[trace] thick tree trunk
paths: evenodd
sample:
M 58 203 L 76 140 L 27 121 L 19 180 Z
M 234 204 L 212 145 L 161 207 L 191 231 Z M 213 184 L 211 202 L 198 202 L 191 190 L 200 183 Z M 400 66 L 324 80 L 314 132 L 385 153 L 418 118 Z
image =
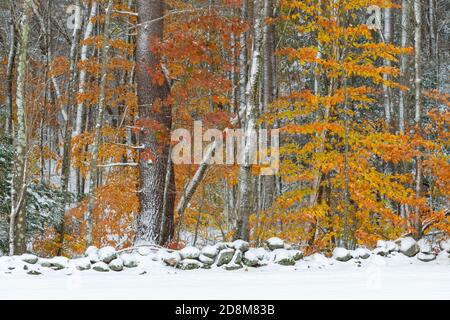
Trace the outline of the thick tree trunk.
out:
M 254 9 L 254 39 L 252 57 L 252 63 L 248 80 L 246 92 L 245 130 L 244 136 L 245 142 L 242 163 L 240 166 L 239 181 L 239 220 L 235 237 L 248 241 L 250 236 L 249 218 L 253 209 L 254 191 L 254 186 L 252 172 L 252 165 L 255 154 L 256 138 L 256 125 L 257 109 L 256 104 L 258 100 L 256 96 L 257 86 L 257 81 L 260 69 L 261 63 L 262 27 L 263 7 L 260 0 L 255 0 L 253 5 Z
M 161 243 L 161 227 L 164 203 L 164 193 L 170 142 L 170 132 L 172 124 L 171 107 L 164 103 L 171 90 L 166 80 L 161 86 L 155 80 L 155 74 L 162 73 L 161 58 L 159 54 L 152 50 L 153 40 L 163 40 L 163 22 L 164 0 L 137 0 L 137 11 L 139 16 L 136 55 L 136 75 L 139 110 L 141 126 L 140 139 L 145 148 L 140 153 L 140 214 L 137 219 L 137 226 L 135 243 Z M 164 137 L 156 136 L 156 130 L 163 132 Z M 170 208 L 172 204 L 166 204 L 166 208 Z

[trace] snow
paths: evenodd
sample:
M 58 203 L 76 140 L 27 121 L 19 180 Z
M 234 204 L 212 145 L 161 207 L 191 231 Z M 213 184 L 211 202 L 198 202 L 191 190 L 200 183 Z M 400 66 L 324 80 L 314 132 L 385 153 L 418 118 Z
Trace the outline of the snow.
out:
M 450 299 L 450 260 L 445 253 L 439 255 L 438 259 L 427 263 L 398 254 L 388 258 L 372 255 L 367 260 L 359 260 L 360 268 L 354 259 L 344 263 L 336 263 L 320 254 L 315 254 L 297 262 L 295 266 L 288 267 L 272 264 L 266 267 L 227 271 L 214 267 L 209 270 L 184 271 L 165 266 L 159 261 L 155 262 L 149 257 L 141 257 L 140 268 L 126 269 L 121 272 L 111 272 L 103 273 L 92 270 L 84 271 L 71 270 L 71 275 L 65 270 L 54 271 L 48 268 L 38 269 L 43 275 L 28 275 L 26 270 L 8 270 L 8 264 L 14 262 L 7 259 L 0 259 L 0 299 L 192 299 L 360 299 Z
M 400 243 L 400 250 L 403 251 L 401 252 L 406 251 L 412 247 L 416 244 L 416 241 L 411 237 L 405 237 L 407 238 L 402 238 Z
M 440 244 L 441 249 L 450 253 L 450 239 L 446 240 L 443 240 Z
M 179 252 L 182 258 L 185 259 L 195 259 L 199 257 L 200 255 L 200 251 L 198 248 L 194 247 L 186 247 L 179 251 Z
M 271 248 L 283 248 L 284 246 L 284 241 L 277 237 L 273 237 L 267 240 L 268 247 L 269 246 Z

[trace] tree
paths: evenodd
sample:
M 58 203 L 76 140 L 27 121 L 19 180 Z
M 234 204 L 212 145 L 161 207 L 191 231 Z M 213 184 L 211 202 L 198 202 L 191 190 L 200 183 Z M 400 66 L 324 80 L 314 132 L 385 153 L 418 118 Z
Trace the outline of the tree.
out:
M 170 132 L 172 125 L 172 112 L 171 107 L 166 100 L 170 92 L 170 86 L 166 77 L 163 73 L 161 57 L 160 53 L 154 50 L 155 44 L 163 39 L 163 10 L 164 0 L 153 0 L 149 1 L 137 0 L 138 30 L 136 54 L 136 78 L 140 119 L 135 126 L 140 127 L 139 138 L 145 149 L 140 151 L 139 165 L 140 171 L 140 200 L 141 208 L 138 218 L 135 243 L 160 243 L 161 223 L 163 215 L 165 180 L 167 170 L 171 170 L 168 166 Z M 169 211 L 173 204 L 167 203 L 166 205 Z

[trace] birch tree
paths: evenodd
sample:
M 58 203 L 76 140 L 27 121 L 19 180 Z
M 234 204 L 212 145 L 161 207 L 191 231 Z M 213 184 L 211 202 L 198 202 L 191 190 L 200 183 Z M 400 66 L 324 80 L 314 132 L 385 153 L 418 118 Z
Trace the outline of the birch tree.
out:
M 26 233 L 27 229 L 26 212 L 24 207 L 27 185 L 27 143 L 26 120 L 26 82 L 28 51 L 28 45 L 30 29 L 31 4 L 31 0 L 23 0 L 23 13 L 20 19 L 20 26 L 17 71 L 16 100 L 16 111 L 17 123 L 14 135 L 14 154 L 11 199 L 10 229 L 9 238 L 9 251 L 10 255 L 21 254 L 26 252 Z
M 101 133 L 106 105 L 106 90 L 108 70 L 108 58 L 110 46 L 110 35 L 111 15 L 113 7 L 113 1 L 109 0 L 106 10 L 105 16 L 104 33 L 101 50 L 101 63 L 99 97 L 98 109 L 95 126 L 94 139 L 92 147 L 92 156 L 89 173 L 89 200 L 86 215 L 86 247 L 93 246 L 93 236 L 94 222 L 93 211 L 95 203 L 98 174 L 98 169 L 97 167 L 99 155 L 99 148 L 101 140 Z

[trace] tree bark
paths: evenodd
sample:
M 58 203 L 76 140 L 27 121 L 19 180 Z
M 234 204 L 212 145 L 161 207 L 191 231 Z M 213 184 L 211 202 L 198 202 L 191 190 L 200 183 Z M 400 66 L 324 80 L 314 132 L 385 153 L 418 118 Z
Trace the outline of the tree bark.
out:
M 27 226 L 25 205 L 27 178 L 27 143 L 26 120 L 26 81 L 28 50 L 28 45 L 30 29 L 29 21 L 31 14 L 31 0 L 25 0 L 23 3 L 23 14 L 20 21 L 20 35 L 18 51 L 17 81 L 16 90 L 16 106 L 17 126 L 14 138 L 14 145 L 15 147 L 13 169 L 13 179 L 11 197 L 10 236 L 10 255 L 16 255 L 26 253 L 26 240 Z
M 101 140 L 101 132 L 106 104 L 106 89 L 108 70 L 108 59 L 110 44 L 110 33 L 111 15 L 113 7 L 113 0 L 109 0 L 105 15 L 104 36 L 101 51 L 101 76 L 98 108 L 98 112 L 95 125 L 94 140 L 92 150 L 92 157 L 90 165 L 89 198 L 88 206 L 86 216 L 86 248 L 93 245 L 94 218 L 93 215 L 93 211 L 95 203 L 96 193 L 96 188 L 98 176 L 98 168 L 97 168 L 99 153 L 99 147 Z
M 409 5 L 407 0 L 402 0 L 401 30 L 401 44 L 402 48 L 406 48 L 408 45 L 408 40 L 409 18 Z M 405 100 L 406 92 L 400 89 L 399 98 L 399 132 L 403 135 L 405 128 Z M 400 68 L 401 74 L 401 81 L 403 85 L 406 85 L 407 74 L 407 56 L 402 54 L 401 59 L 401 64 Z
M 252 165 L 255 154 L 254 149 L 256 145 L 255 140 L 256 124 L 257 110 L 256 106 L 257 100 L 256 94 L 257 88 L 257 83 L 261 62 L 262 28 L 263 7 L 260 0 L 255 0 L 253 5 L 254 9 L 254 36 L 252 58 L 252 62 L 246 90 L 246 102 L 244 138 L 245 142 L 242 163 L 240 166 L 239 179 L 239 219 L 235 238 L 239 238 L 248 241 L 250 237 L 249 218 L 253 208 L 254 188 L 252 172 Z
M 161 241 L 161 227 L 164 203 L 164 191 L 169 153 L 170 133 L 172 122 L 171 106 L 166 105 L 165 101 L 170 92 L 170 85 L 166 79 L 162 85 L 154 81 L 157 74 L 164 79 L 161 62 L 161 56 L 151 48 L 155 41 L 163 40 L 163 22 L 164 0 L 137 0 L 138 30 L 136 54 L 136 71 L 137 89 L 140 120 L 143 128 L 140 133 L 140 139 L 145 148 L 140 153 L 139 165 L 140 171 L 140 190 L 139 194 L 141 207 L 137 222 L 137 227 L 135 240 L 136 244 L 148 243 L 155 244 Z M 155 125 L 163 133 L 164 137 L 157 136 Z M 167 209 L 172 205 L 166 204 Z

